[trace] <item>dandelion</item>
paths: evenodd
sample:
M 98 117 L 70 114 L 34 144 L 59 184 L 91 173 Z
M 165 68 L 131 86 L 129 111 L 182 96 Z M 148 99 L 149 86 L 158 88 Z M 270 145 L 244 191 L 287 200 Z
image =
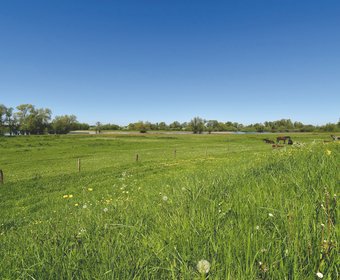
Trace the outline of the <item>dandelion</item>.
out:
M 323 274 L 321 272 L 317 272 L 316 275 L 317 277 L 321 279 L 322 277 L 323 279 Z
M 326 152 L 326 153 L 328 156 L 331 155 L 332 152 L 331 151 L 327 149 Z
M 69 197 L 69 195 L 63 195 L 64 200 L 65 199 Z
M 104 208 L 103 210 L 105 213 L 108 212 L 108 208 Z
M 164 195 L 162 198 L 164 202 L 165 200 L 165 202 L 168 201 L 168 197 Z
M 72 198 L 73 198 L 73 195 L 71 194 L 67 197 Z
M 88 188 L 88 191 L 92 192 L 93 190 L 93 188 Z
M 275 216 L 271 213 L 269 213 L 268 215 L 269 217 L 273 217 Z
M 197 269 L 199 273 L 203 274 L 207 274 L 210 270 L 211 264 L 206 260 L 200 260 L 197 264 Z
M 75 203 L 74 206 L 78 207 L 80 205 L 77 203 Z

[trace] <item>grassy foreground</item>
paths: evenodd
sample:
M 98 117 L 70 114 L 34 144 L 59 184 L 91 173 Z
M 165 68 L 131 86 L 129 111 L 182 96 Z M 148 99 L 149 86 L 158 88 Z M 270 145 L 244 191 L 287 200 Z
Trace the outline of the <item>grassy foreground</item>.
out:
M 298 134 L 290 136 L 301 145 L 276 149 L 260 141 L 265 136 L 249 135 L 151 135 L 53 136 L 0 138 L 0 169 L 4 170 L 5 184 L 0 186 L 0 279 L 317 279 L 323 275 L 323 279 L 340 279 L 339 239 L 339 204 L 337 196 L 340 188 L 339 167 L 339 143 L 322 143 L 329 135 L 318 134 Z M 206 260 L 203 273 L 197 265 L 200 260 Z M 77 169 L 77 158 L 81 158 L 81 173 Z M 136 153 L 140 159 L 136 163 Z

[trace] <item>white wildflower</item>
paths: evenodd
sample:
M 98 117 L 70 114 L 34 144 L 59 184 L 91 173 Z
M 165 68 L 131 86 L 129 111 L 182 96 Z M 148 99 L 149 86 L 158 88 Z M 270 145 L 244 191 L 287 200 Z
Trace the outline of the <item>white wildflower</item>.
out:
M 86 209 L 87 208 L 87 204 L 84 204 L 83 207 L 83 209 Z
M 163 201 L 168 201 L 168 197 L 164 195 L 163 198 L 162 196 Z
M 86 231 L 87 230 L 83 228 L 81 229 L 80 230 L 77 235 L 77 238 L 80 238 Z
M 269 217 L 273 217 L 275 216 L 271 213 L 269 213 L 268 215 Z
M 322 277 L 323 279 L 323 274 L 321 272 L 317 272 L 316 275 L 317 277 L 321 279 Z
M 261 228 L 258 226 L 256 226 L 256 230 L 259 230 Z
M 197 269 L 199 273 L 203 274 L 207 274 L 210 270 L 211 265 L 210 264 L 207 260 L 200 260 L 197 264 Z
M 103 210 L 104 212 L 108 212 L 108 208 L 104 208 Z

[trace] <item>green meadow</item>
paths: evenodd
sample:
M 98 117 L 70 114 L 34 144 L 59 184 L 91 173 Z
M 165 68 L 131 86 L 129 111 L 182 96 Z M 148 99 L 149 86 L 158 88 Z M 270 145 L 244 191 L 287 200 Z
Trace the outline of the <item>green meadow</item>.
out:
M 339 162 L 340 142 L 323 142 L 331 139 L 328 134 L 300 134 L 291 134 L 295 145 L 276 148 L 262 142 L 262 138 L 275 139 L 277 135 L 239 135 L 231 134 L 191 135 L 167 134 L 31 136 L 0 138 L 0 167 L 4 175 L 4 184 L 0 185 L 0 279 L 255 279 L 317 279 L 322 278 L 331 280 L 340 278 L 339 237 L 339 197 L 340 183 Z M 80 159 L 80 173 L 78 169 L 78 159 Z

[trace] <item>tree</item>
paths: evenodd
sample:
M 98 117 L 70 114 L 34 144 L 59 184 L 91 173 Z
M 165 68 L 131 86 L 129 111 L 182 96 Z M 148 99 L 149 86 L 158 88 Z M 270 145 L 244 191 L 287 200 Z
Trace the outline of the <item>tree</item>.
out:
M 77 121 L 76 116 L 72 115 L 65 115 L 61 116 L 56 116 L 53 120 L 51 125 L 54 132 L 54 133 L 59 134 L 66 134 L 72 130 L 76 129 L 79 123 Z
M 265 128 L 265 126 L 261 123 L 257 123 L 252 126 L 255 128 L 256 132 L 263 132 Z
M 30 104 L 22 104 L 16 107 L 18 111 L 16 114 L 19 124 L 19 129 L 21 134 L 29 134 L 32 126 L 32 118 L 31 114 L 32 114 L 34 110 L 34 106 Z
M 165 122 L 160 122 L 158 125 L 158 129 L 161 130 L 168 130 L 168 127 Z
M 101 132 L 101 126 L 102 126 L 101 122 L 96 122 L 96 135 L 97 133 L 100 134 Z
M 0 105 L 0 135 L 3 135 L 5 132 L 5 116 L 6 118 L 7 107 L 5 105 L 1 104 Z
M 148 128 L 147 125 L 147 123 L 142 122 L 144 121 L 140 121 L 134 124 L 136 125 L 134 126 L 136 130 L 137 130 L 141 133 L 146 133 Z
M 198 133 L 201 134 L 203 132 L 204 128 L 204 120 L 202 118 L 198 117 L 194 117 L 190 122 L 190 125 L 191 129 L 195 135 L 196 134 Z
M 8 128 L 8 131 L 11 136 L 18 133 L 18 128 L 19 128 L 17 120 L 14 114 L 13 113 L 13 108 L 7 108 L 5 115 L 5 122 Z
M 183 130 L 182 129 L 182 125 L 177 121 L 175 121 L 169 125 L 170 130 L 179 131 Z
M 51 110 L 46 108 L 41 108 L 33 111 L 32 115 L 33 114 L 32 118 L 33 118 L 32 122 L 31 133 L 36 134 L 42 134 L 46 132 L 48 128 L 49 124 L 49 122 L 51 119 Z
M 212 131 L 218 131 L 219 129 L 219 124 L 217 120 L 210 120 L 206 122 L 206 127 L 208 131 L 209 135 Z

